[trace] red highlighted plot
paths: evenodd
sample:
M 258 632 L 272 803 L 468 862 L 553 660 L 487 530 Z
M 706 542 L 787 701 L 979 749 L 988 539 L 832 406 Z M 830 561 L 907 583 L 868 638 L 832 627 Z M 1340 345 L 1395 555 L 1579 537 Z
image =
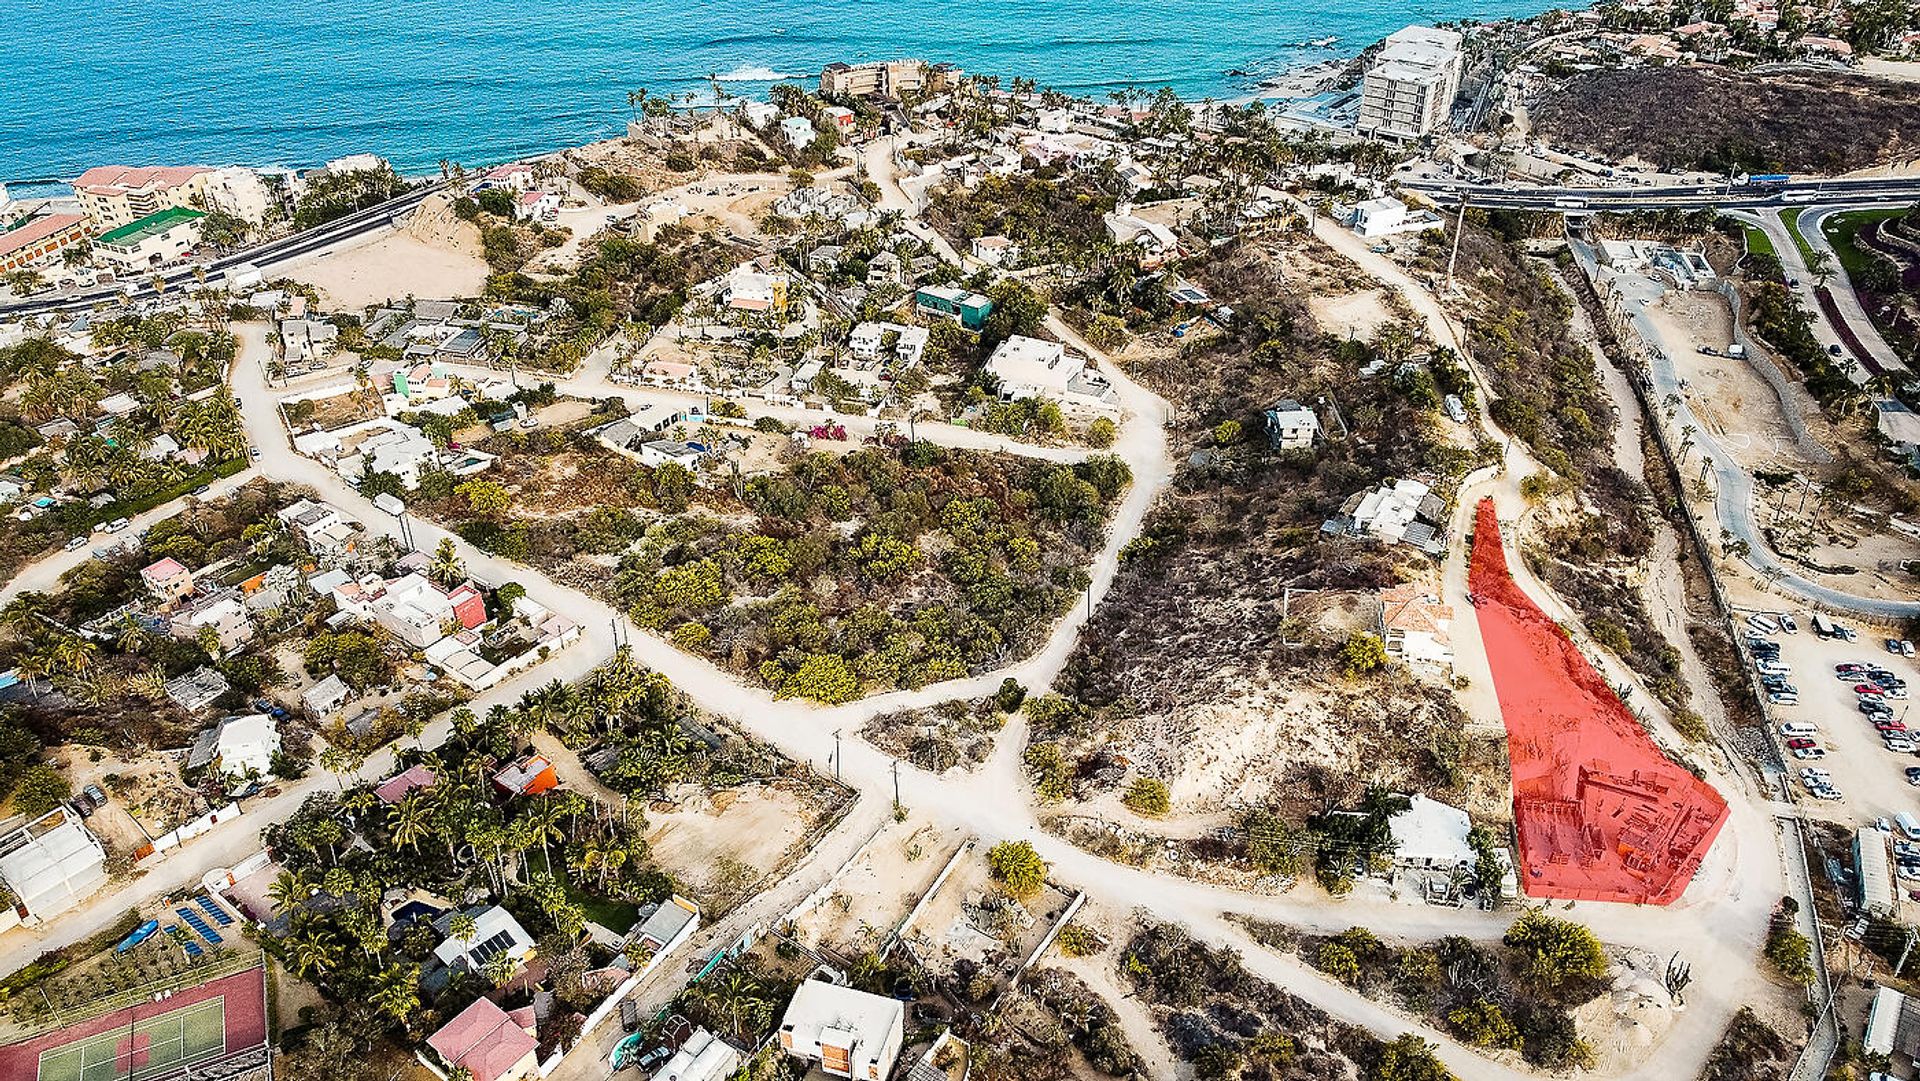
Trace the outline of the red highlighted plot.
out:
M 1724 799 L 1709 785 L 1666 758 L 1604 680 L 1556 624 L 1515 583 L 1508 568 L 1494 506 L 1486 499 L 1479 504 L 1469 585 L 1509 741 L 1522 888 L 1529 896 L 1665 904 L 1680 897 L 1729 812 Z

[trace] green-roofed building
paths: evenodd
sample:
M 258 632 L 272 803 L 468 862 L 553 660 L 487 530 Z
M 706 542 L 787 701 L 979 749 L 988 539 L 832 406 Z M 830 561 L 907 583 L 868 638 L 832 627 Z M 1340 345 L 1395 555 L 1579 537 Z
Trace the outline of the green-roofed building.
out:
M 173 206 L 97 236 L 93 241 L 94 251 L 121 271 L 139 271 L 163 265 L 183 256 L 199 243 L 203 211 Z

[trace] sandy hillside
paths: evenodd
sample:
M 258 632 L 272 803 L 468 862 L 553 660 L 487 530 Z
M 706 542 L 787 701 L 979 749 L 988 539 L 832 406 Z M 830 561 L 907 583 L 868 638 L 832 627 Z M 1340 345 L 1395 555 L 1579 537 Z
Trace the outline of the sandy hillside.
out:
M 428 198 L 397 230 L 378 232 L 339 249 L 294 261 L 285 276 L 315 286 L 321 293 L 324 308 L 352 309 L 401 297 L 444 298 L 478 295 L 488 274 L 477 227 L 454 216 L 450 199 L 440 194 Z

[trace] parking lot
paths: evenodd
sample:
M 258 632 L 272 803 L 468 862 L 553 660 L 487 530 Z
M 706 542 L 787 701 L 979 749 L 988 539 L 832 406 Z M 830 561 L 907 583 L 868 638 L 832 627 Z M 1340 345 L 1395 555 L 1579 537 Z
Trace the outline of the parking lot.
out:
M 1779 645 L 1779 660 L 1791 670 L 1785 680 L 1797 689 L 1798 701 L 1792 704 L 1769 703 L 1767 708 L 1777 731 L 1783 722 L 1811 724 L 1818 732 L 1811 737 L 1826 754 L 1817 760 L 1787 757 L 1796 797 L 1813 816 L 1853 826 L 1905 812 L 1920 814 L 1920 788 L 1909 784 L 1904 769 L 1920 766 L 1920 756 L 1888 749 L 1870 717 L 1861 712 L 1855 686 L 1872 682 L 1866 676 L 1838 679 L 1835 668 L 1843 663 L 1882 667 L 1901 680 L 1913 681 L 1920 673 L 1916 660 L 1886 652 L 1885 630 L 1840 620 L 1857 635 L 1854 640 L 1822 639 L 1814 632 L 1808 612 L 1790 612 L 1799 631 L 1750 635 Z M 1811 766 L 1827 771 L 1841 799 L 1816 799 L 1799 777 L 1802 768 Z M 1912 728 L 1920 744 L 1920 713 L 1912 712 L 1913 699 L 1882 696 L 1893 719 Z

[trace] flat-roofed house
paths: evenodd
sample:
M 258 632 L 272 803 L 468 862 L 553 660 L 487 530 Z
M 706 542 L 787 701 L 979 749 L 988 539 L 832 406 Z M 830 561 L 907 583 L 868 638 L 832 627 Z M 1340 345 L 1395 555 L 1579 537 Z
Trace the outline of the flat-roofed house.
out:
M 806 980 L 796 990 L 779 1027 L 780 1045 L 788 1054 L 814 1065 L 830 1076 L 871 1081 L 888 1079 L 904 1042 L 904 1005 L 901 1001 L 818 980 Z
M 91 899 L 106 881 L 104 848 L 78 817 L 63 806 L 0 837 L 0 877 L 17 897 L 16 908 L 28 920 L 48 918 Z

